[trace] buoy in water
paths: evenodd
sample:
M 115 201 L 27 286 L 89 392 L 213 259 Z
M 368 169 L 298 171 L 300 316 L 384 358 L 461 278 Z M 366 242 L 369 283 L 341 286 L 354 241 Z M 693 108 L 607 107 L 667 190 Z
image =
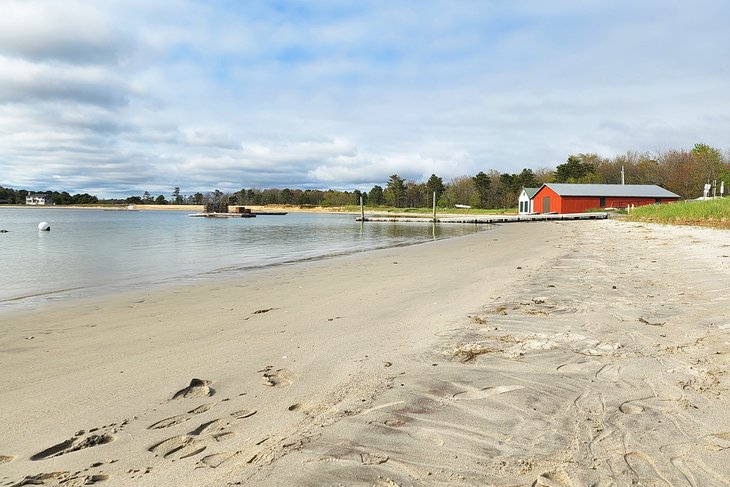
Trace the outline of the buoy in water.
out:
M 42 222 L 38 224 L 38 229 L 41 231 L 50 231 L 51 229 L 50 224 L 46 222 Z

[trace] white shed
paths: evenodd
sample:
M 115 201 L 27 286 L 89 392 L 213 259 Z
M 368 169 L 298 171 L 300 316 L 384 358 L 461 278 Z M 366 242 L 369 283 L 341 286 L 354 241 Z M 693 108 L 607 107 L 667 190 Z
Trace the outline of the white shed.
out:
M 532 199 L 537 192 L 539 188 L 523 188 L 521 192 L 518 200 L 519 204 L 519 214 L 530 214 L 534 212 L 533 205 L 533 199 Z

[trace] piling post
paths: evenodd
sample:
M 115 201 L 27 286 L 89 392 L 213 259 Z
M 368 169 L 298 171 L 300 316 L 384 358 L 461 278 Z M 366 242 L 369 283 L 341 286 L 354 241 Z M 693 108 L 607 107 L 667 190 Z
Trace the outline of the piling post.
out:
M 361 217 L 361 221 L 363 222 L 365 221 L 364 208 L 363 196 L 360 196 L 360 201 Z
M 433 195 L 433 221 L 435 224 L 436 220 L 436 193 L 434 190 Z

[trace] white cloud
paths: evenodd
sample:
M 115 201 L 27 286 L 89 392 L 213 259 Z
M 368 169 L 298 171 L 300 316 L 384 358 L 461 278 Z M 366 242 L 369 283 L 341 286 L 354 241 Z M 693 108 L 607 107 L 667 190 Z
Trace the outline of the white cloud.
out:
M 83 66 L 49 63 L 34 63 L 19 59 L 14 59 L 0 56 L 0 103 L 14 103 L 23 102 L 36 103 L 51 100 L 67 100 L 76 102 L 103 105 L 118 105 L 126 103 L 128 88 L 120 77 L 107 69 L 95 66 Z
M 30 0 L 4 0 L 2 7 L 2 14 L 0 18 L 0 53 L 11 56 L 15 55 L 36 60 L 60 60 L 83 63 L 91 62 L 98 63 L 116 62 L 125 45 L 130 41 L 116 32 L 109 16 L 98 10 L 98 5 L 94 2 L 83 2 L 68 0 L 62 2 Z
M 159 193 L 178 185 L 186 192 L 253 187 L 351 188 L 384 183 L 391 173 L 422 181 L 433 173 L 448 179 L 489 169 L 517 172 L 524 167 L 555 166 L 573 152 L 599 152 L 605 155 L 690 146 L 700 140 L 726 150 L 728 68 L 721 57 L 730 35 L 723 24 L 730 7 L 721 0 L 668 6 L 658 2 L 531 1 L 332 2 L 247 2 L 229 4 L 184 0 L 157 2 L 110 0 L 104 2 L 8 0 L 0 17 L 0 185 L 85 191 L 103 189 L 103 195 Z

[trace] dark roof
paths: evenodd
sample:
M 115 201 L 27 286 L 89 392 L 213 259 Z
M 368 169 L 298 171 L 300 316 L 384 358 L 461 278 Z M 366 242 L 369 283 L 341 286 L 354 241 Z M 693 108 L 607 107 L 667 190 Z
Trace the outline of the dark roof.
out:
M 533 198 L 534 196 L 540 188 L 531 188 L 523 187 L 523 189 L 525 192 L 528 198 Z
M 558 183 L 547 183 L 542 186 L 547 186 L 561 196 L 582 196 L 605 197 L 638 197 L 661 198 L 680 198 L 680 196 L 656 185 L 632 185 L 610 184 L 580 184 Z

